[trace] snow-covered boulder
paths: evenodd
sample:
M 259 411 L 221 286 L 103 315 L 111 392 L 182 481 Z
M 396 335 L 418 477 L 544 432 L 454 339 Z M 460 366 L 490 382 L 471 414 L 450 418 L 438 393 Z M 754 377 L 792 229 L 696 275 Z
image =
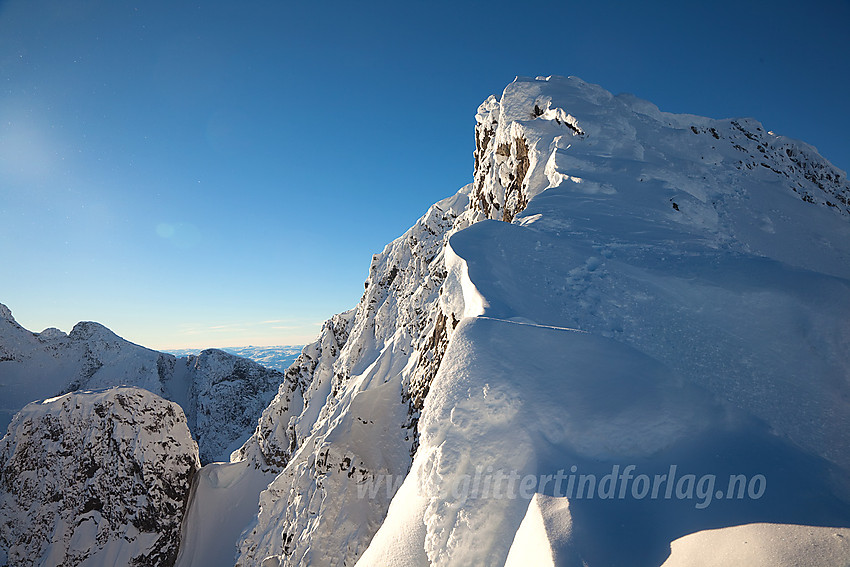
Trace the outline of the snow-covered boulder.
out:
M 139 388 L 115 388 L 96 392 L 76 392 L 28 405 L 16 415 L 0 445 L 0 558 L 15 566 L 58 565 L 72 566 L 133 565 L 167 566 L 173 564 L 178 554 L 181 524 L 193 476 L 199 467 L 198 454 L 180 407 Z

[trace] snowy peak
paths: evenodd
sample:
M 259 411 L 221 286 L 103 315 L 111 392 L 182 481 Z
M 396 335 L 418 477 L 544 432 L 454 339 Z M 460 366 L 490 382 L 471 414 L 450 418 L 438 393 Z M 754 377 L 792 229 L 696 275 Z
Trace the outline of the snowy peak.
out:
M 715 120 L 698 116 L 661 112 L 655 105 L 628 94 L 613 96 L 602 88 L 574 78 L 518 79 L 507 87 L 499 100 L 492 96 L 479 107 L 476 117 L 475 171 L 470 218 L 473 222 L 487 218 L 519 223 L 536 229 L 557 228 L 585 235 L 596 233 L 595 240 L 614 246 L 626 243 L 663 249 L 671 243 L 686 243 L 693 248 L 727 248 L 743 254 L 757 254 L 801 268 L 850 279 L 850 186 L 846 173 L 834 167 L 808 144 L 770 133 L 755 119 Z
M 253 361 L 216 349 L 206 349 L 196 356 L 190 356 L 183 360 L 188 371 L 185 380 L 188 385 L 188 397 L 185 402 L 190 419 L 190 427 L 195 433 L 201 447 L 200 456 L 203 463 L 229 460 L 231 453 L 240 447 L 256 428 L 258 419 L 286 379 L 283 373 L 263 366 Z
M 0 319 L 5 320 L 12 322 L 15 322 L 15 320 L 10 309 L 4 304 L 0 303 Z
M 518 78 L 507 87 L 499 100 L 491 96 L 476 113 L 475 206 L 488 218 L 511 221 L 538 192 L 567 183 L 576 193 L 606 195 L 640 192 L 643 197 L 664 196 L 667 208 L 682 212 L 688 223 L 706 225 L 714 215 L 723 215 L 723 200 L 737 194 L 728 184 L 736 169 L 765 185 L 809 203 L 829 208 L 850 219 L 850 186 L 846 173 L 834 167 L 810 146 L 766 131 L 759 122 L 751 119 L 716 120 L 690 115 L 677 115 L 659 111 L 655 105 L 628 94 L 614 96 L 602 88 L 573 77 Z M 682 211 L 680 202 L 673 207 L 677 193 L 685 193 L 710 206 L 695 212 Z M 653 175 L 660 169 L 668 170 L 674 165 L 679 177 Z
M 54 327 L 35 334 L 14 322 L 8 309 L 3 305 L 4 320 L 0 320 L 0 388 L 4 403 L 0 410 L 0 430 L 5 430 L 15 412 L 31 401 L 74 391 L 128 385 L 142 388 L 180 404 L 187 416 L 189 426 L 199 443 L 202 462 L 229 460 L 230 453 L 241 445 L 255 427 L 259 416 L 274 396 L 279 384 L 284 380 L 283 374 L 238 356 L 214 349 L 204 351 L 198 355 L 180 358 L 148 349 L 125 340 L 97 322 L 79 322 L 68 335 Z
M 241 538 L 237 565 L 343 565 L 437 565 L 504 564 L 514 540 L 514 560 L 523 560 L 529 547 L 560 542 L 562 557 L 580 557 L 598 542 L 616 540 L 622 527 L 581 525 L 586 506 L 538 497 L 536 509 L 521 499 L 451 499 L 452 491 L 482 470 L 509 470 L 547 479 L 572 464 L 645 461 L 661 471 L 660 455 L 674 463 L 725 436 L 730 423 L 759 423 L 846 470 L 850 436 L 843 433 L 850 411 L 836 399 L 846 399 L 846 321 L 849 317 L 850 224 L 841 204 L 848 195 L 846 177 L 805 144 L 774 136 L 753 120 L 720 120 L 667 113 L 631 95 L 616 95 L 576 78 L 519 78 L 477 108 L 473 183 L 433 207 L 407 232 L 373 256 L 364 294 L 356 308 L 329 321 L 316 342 L 306 346 L 252 437 L 234 457 L 280 474 L 260 496 L 260 514 Z M 684 533 L 679 525 L 634 548 L 648 557 Z M 556 535 L 575 523 L 577 533 L 589 533 L 583 544 Z M 386 480 L 365 502 L 357 491 Z M 611 561 L 602 544 L 600 564 L 636 564 Z M 835 423 L 819 423 L 812 415 L 836 415 Z M 693 532 L 706 525 L 698 518 L 689 524 Z M 818 486 L 818 499 L 835 487 Z
M 39 341 L 43 342 L 60 341 L 69 337 L 67 334 L 59 329 L 52 327 L 50 327 L 45 329 L 41 332 L 37 334 Z
M 96 340 L 113 343 L 124 340 L 102 324 L 89 321 L 84 321 L 76 324 L 68 335 L 70 339 L 78 341 Z

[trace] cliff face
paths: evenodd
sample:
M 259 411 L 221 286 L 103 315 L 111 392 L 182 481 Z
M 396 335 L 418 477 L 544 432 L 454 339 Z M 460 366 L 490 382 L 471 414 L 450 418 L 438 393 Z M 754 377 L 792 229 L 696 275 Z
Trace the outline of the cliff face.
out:
M 280 474 L 261 495 L 259 518 L 240 541 L 238 565 L 373 565 L 503 564 L 529 500 L 457 499 L 449 489 L 481 468 L 545 475 L 575 463 L 581 466 L 641 458 L 658 469 L 665 458 L 707 467 L 691 457 L 700 447 L 727 448 L 721 440 L 742 435 L 734 450 L 763 458 L 824 459 L 816 468 L 826 479 L 829 467 L 850 471 L 850 368 L 844 355 L 850 345 L 850 232 L 847 177 L 807 145 L 772 134 L 752 119 L 724 120 L 669 114 L 629 95 L 616 96 L 576 78 L 519 79 L 477 110 L 474 182 L 433 207 L 415 226 L 373 258 L 363 297 L 355 309 L 332 319 L 292 368 L 253 436 L 232 458 Z M 673 539 L 708 526 L 701 518 L 688 515 L 678 524 L 614 556 L 587 540 L 569 554 L 616 563 L 634 557 L 652 558 Z M 793 518 L 794 496 L 786 507 L 776 502 L 713 516 L 714 524 Z M 577 528 L 601 539 L 617 537 L 617 528 L 595 521 Z M 815 490 L 823 503 L 848 487 L 827 482 Z M 764 465 L 780 486 L 793 486 L 786 473 Z M 729 460 L 751 472 L 757 461 Z M 757 447 L 781 445 L 770 458 Z M 596 512 L 578 507 L 585 522 Z M 364 487 L 379 488 L 362 498 Z M 633 517 L 623 525 L 641 526 Z
M 177 557 L 181 523 L 189 493 L 191 478 L 199 467 L 198 454 L 180 407 L 142 389 L 117 388 L 98 392 L 79 392 L 28 405 L 16 415 L 0 445 L 0 548 L 8 565 L 172 565 Z
M 448 235 L 468 221 L 457 218 L 468 202 L 468 187 L 455 196 L 434 205 L 410 230 L 373 257 L 363 295 L 356 309 L 328 320 L 317 342 L 308 346 L 287 373 L 287 380 L 261 418 L 256 432 L 234 456 L 281 473 L 261 496 L 262 511 L 257 523 L 241 542 L 239 565 L 253 565 L 271 556 L 288 565 L 308 564 L 354 564 L 379 526 L 394 491 L 392 487 L 368 502 L 357 496 L 357 488 L 364 480 L 406 473 L 417 447 L 419 414 L 456 320 L 449 319 L 439 308 L 439 291 L 446 277 L 444 250 Z
M 287 383 L 284 374 L 276 370 L 267 368 L 253 361 L 215 349 L 207 349 L 198 354 L 176 360 L 176 366 L 183 364 L 184 368 L 174 371 L 178 377 L 185 372 L 184 384 L 188 384 L 187 400 L 182 404 L 188 416 L 190 430 L 194 433 L 199 445 L 201 462 L 227 461 L 231 453 L 240 446 L 256 427 L 258 418 L 275 395 L 281 383 Z

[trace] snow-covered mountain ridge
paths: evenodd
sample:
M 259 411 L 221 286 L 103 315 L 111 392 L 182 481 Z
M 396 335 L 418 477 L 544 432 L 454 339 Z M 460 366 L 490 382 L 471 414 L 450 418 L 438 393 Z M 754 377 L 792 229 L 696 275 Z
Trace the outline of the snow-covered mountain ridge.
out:
M 435 205 L 409 230 L 373 257 L 362 298 L 352 310 L 333 316 L 281 377 L 276 394 L 229 463 L 209 463 L 195 475 L 176 565 L 321 566 L 617 565 L 628 566 L 755 564 L 845 566 L 850 562 L 850 226 L 848 177 L 806 144 L 774 135 L 753 119 L 721 120 L 665 113 L 631 95 L 616 95 L 576 78 L 519 78 L 478 107 L 473 182 Z M 173 378 L 162 390 L 191 409 L 189 381 Z M 222 401 L 243 388 L 225 378 L 213 397 Z M 505 479 L 521 480 L 526 489 L 503 491 Z M 98 365 L 78 356 L 81 376 Z M 226 407 L 214 407 L 207 412 L 211 423 Z
M 545 476 L 573 465 L 597 471 L 600 463 L 644 461 L 655 471 L 675 461 L 705 470 L 764 474 L 778 490 L 792 491 L 784 503 L 777 492 L 758 502 L 719 503 L 702 515 L 659 501 L 646 509 L 634 504 L 618 522 L 586 502 L 573 503 L 579 536 L 564 544 L 589 564 L 662 564 L 673 539 L 708 528 L 751 522 L 847 522 L 850 514 L 843 499 L 850 460 L 850 369 L 846 355 L 850 341 L 850 233 L 847 177 L 807 145 L 771 134 L 752 119 L 722 120 L 663 113 L 651 104 L 572 78 L 519 79 L 480 106 L 477 116 L 474 183 L 432 207 L 416 225 L 373 258 L 364 296 L 354 310 L 333 318 L 287 373 L 291 381 L 267 408 L 254 435 L 234 457 L 279 474 L 260 498 L 260 515 L 241 540 L 238 565 L 389 565 L 503 565 L 529 500 L 447 499 L 445 487 L 472 477 L 479 466 Z M 365 500 L 357 497 L 357 488 L 388 475 L 406 480 Z M 679 519 L 644 538 L 624 537 L 622 529 L 642 529 L 654 515 Z M 772 464 L 777 456 L 812 465 L 807 480 Z M 717 458 L 694 458 L 701 446 Z M 597 544 L 621 537 L 620 548 Z
M 53 327 L 34 334 L 17 324 L 8 307 L 0 304 L 0 391 L 2 395 L 0 426 L 4 430 L 16 412 L 32 401 L 83 389 L 91 390 L 126 385 L 142 388 L 179 404 L 185 412 L 189 426 L 199 443 L 202 462 L 227 459 L 230 453 L 239 446 L 256 426 L 256 421 L 284 378 L 281 372 L 266 368 L 252 361 L 214 349 L 209 349 L 181 358 L 142 347 L 126 341 L 99 323 L 81 321 L 67 334 Z

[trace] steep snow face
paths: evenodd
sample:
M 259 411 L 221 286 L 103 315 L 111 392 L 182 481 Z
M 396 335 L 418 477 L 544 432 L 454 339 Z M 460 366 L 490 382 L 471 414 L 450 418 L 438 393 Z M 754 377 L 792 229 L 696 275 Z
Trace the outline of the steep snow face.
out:
M 193 480 L 189 505 L 184 518 L 179 554 L 176 563 L 176 567 L 233 567 L 237 550 L 236 544 L 242 531 L 256 518 L 259 493 L 274 479 L 274 475 L 255 468 L 247 460 L 234 463 L 211 463 L 202 467 Z
M 264 414 L 254 435 L 233 458 L 250 460 L 256 466 L 281 472 L 260 498 L 260 516 L 240 543 L 239 565 L 273 564 L 290 565 L 351 565 L 364 550 L 383 519 L 397 484 L 366 500 L 357 493 L 364 481 L 390 475 L 401 478 L 407 471 L 417 445 L 419 413 L 456 321 L 446 317 L 440 310 L 438 292 L 446 277 L 443 252 L 448 234 L 469 221 L 457 217 L 467 207 L 469 186 L 454 196 L 435 204 L 410 230 L 373 257 L 363 296 L 356 309 L 335 317 L 326 324 L 318 341 L 308 346 L 286 375 L 299 385 L 294 390 L 285 384 Z
M 473 225 L 450 236 L 444 253 L 447 275 L 440 293 L 440 313 L 448 320 L 459 320 L 430 387 L 419 422 L 420 444 L 409 473 L 394 499 L 386 519 L 357 565 L 498 565 L 508 560 L 512 539 L 520 546 L 549 537 L 538 529 L 542 521 L 526 497 L 473 497 L 468 485 L 481 471 L 536 479 L 532 491 L 558 497 L 544 481 L 572 468 L 601 477 L 615 466 L 636 464 L 659 476 L 674 463 L 697 474 L 765 475 L 770 487 L 765 498 L 705 503 L 705 511 L 689 503 L 629 498 L 612 501 L 570 500 L 568 557 L 596 565 L 660 565 L 671 541 L 692 532 L 750 522 L 849 525 L 850 415 L 850 227 L 848 178 L 805 144 L 774 135 L 752 119 L 720 120 L 664 113 L 631 95 L 615 95 L 575 78 L 519 79 L 479 107 L 471 207 L 460 216 Z
M 227 461 L 232 451 L 239 447 L 255 428 L 257 420 L 285 378 L 282 373 L 238 356 L 213 349 L 202 351 L 198 355 L 179 358 L 142 347 L 124 340 L 102 325 L 91 322 L 79 322 L 68 335 L 52 328 L 33 334 L 17 324 L 8 308 L 0 304 L 0 389 L 3 406 L 0 410 L 0 426 L 4 431 L 14 414 L 30 401 L 82 389 L 93 389 L 124 385 L 140 387 L 180 404 L 199 443 L 202 462 Z
M 581 559 L 570 552 L 573 528 L 568 499 L 549 497 L 538 493 L 534 495 L 512 543 L 506 562 L 504 567 L 523 567 L 529 565 L 549 567 L 581 565 Z
M 27 405 L 14 419 L 0 445 L 1 488 L 0 495 L 0 554 L 11 565 L 172 565 L 177 557 L 181 524 L 192 476 L 199 467 L 197 446 L 191 437 L 181 407 L 139 388 L 117 388 L 95 392 L 79 392 Z

